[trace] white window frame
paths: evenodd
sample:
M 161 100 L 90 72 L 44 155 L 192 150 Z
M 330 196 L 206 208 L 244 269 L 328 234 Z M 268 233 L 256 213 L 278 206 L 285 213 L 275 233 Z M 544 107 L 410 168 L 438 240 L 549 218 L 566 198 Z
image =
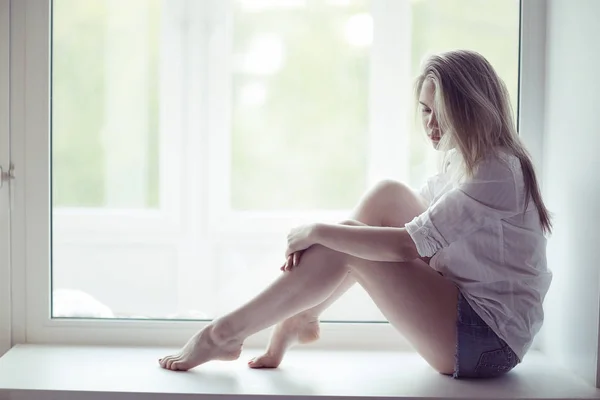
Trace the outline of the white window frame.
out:
M 546 0 L 521 0 L 520 64 L 519 85 L 519 134 L 525 143 L 532 157 L 538 176 L 543 176 L 542 170 L 543 160 L 543 128 L 545 124 L 545 90 L 546 40 Z M 540 185 L 544 182 L 540 178 Z
M 23 0 L 11 2 L 10 16 L 11 20 L 11 128 L 13 157 L 19 176 L 14 198 L 12 240 L 12 293 L 12 327 L 13 343 L 49 343 L 178 346 L 207 322 L 116 320 L 66 320 L 50 318 L 50 216 L 49 131 L 50 0 Z M 210 15 L 223 17 L 218 22 L 208 17 L 199 25 L 191 24 L 189 39 L 195 45 L 195 53 L 189 59 L 192 72 L 201 76 L 191 76 L 192 85 L 208 84 L 210 100 L 210 109 L 205 96 L 195 96 L 200 90 L 188 91 L 187 105 L 206 112 L 187 114 L 185 123 L 194 131 L 207 127 L 208 137 L 198 136 L 185 145 L 187 149 L 227 148 L 228 111 L 229 76 L 223 76 L 222 62 L 227 59 L 227 42 L 231 27 L 226 12 L 228 8 L 225 1 L 191 2 L 192 7 L 212 7 Z M 396 113 L 398 104 L 408 105 L 410 90 L 402 93 L 403 82 L 378 81 L 379 69 L 390 68 L 408 75 L 408 66 L 403 63 L 397 39 L 406 35 L 410 23 L 400 24 L 394 19 L 389 7 L 405 7 L 405 2 L 375 0 L 373 9 L 379 25 L 400 35 L 374 46 L 371 89 L 378 92 L 380 110 L 372 116 L 370 129 L 376 133 L 370 152 L 374 159 L 384 160 L 382 164 L 371 166 L 368 175 L 371 182 L 383 177 L 396 177 L 402 169 L 395 150 L 404 148 L 401 135 L 387 136 L 384 131 L 405 131 L 406 117 Z M 269 215 L 234 213 L 225 207 L 215 208 L 226 203 L 227 193 L 218 180 L 211 178 L 207 171 L 214 168 L 227 172 L 228 161 L 211 151 L 204 157 L 187 157 L 186 163 L 173 168 L 191 168 L 209 180 L 212 196 L 205 202 L 193 194 L 198 192 L 191 188 L 190 200 L 201 206 L 198 219 L 209 218 L 210 236 L 214 235 L 215 240 L 230 240 L 241 234 L 251 234 L 258 225 L 265 227 L 264 234 L 279 232 L 283 225 L 309 218 L 315 219 L 315 214 Z M 317 345 L 329 348 L 357 348 L 380 349 L 408 348 L 408 344 L 386 323 L 325 323 L 322 328 L 323 337 Z M 521 20 L 534 24 L 545 24 L 545 19 L 528 17 L 538 12 L 539 2 L 523 2 Z M 150 218 L 151 222 L 170 222 L 174 233 L 182 228 L 173 208 Z M 521 77 L 535 74 L 543 60 L 523 58 Z M 247 341 L 248 346 L 264 346 L 267 334 L 262 332 Z M 340 212 L 323 215 L 324 219 L 348 217 L 345 209 Z M 208 76 L 203 76 L 195 66 L 208 61 Z M 532 88 L 527 97 L 539 100 L 542 94 Z M 521 111 L 521 125 L 525 126 L 529 113 Z M 528 37 L 522 34 L 521 45 L 526 49 Z M 175 182 L 176 190 L 181 193 L 181 182 Z M 529 104 L 522 100 L 522 108 Z
M 5 181 L 0 189 L 0 356 L 11 348 L 11 328 L 9 323 L 3 323 L 11 319 L 11 292 L 10 269 L 10 183 Z M 0 0 L 0 165 L 6 173 L 10 167 L 9 120 L 9 54 L 10 4 L 9 0 Z

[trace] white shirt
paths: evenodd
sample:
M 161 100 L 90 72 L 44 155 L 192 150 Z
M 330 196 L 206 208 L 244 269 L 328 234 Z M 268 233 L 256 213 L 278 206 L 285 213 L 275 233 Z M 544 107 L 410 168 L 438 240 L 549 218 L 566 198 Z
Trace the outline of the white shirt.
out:
M 478 167 L 473 177 L 460 183 L 453 183 L 448 172 L 443 172 L 429 179 L 421 194 L 429 204 L 429 208 L 405 226 L 416 245 L 419 254 L 424 257 L 431 257 L 430 266 L 454 282 L 470 305 L 498 336 L 503 339 L 522 360 L 543 322 L 542 304 L 552 279 L 546 260 L 546 239 L 542 232 L 537 209 L 530 199 L 525 214 L 525 187 L 519 158 L 502 151 L 498 155 L 484 160 Z

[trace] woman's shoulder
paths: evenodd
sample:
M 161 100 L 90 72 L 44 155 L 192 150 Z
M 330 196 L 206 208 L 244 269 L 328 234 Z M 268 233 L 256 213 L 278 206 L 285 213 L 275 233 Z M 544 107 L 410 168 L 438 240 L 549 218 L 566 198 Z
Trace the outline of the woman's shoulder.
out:
M 439 173 L 429 178 L 428 184 L 433 185 L 440 191 L 447 190 L 452 187 L 456 187 L 462 184 L 467 183 L 503 182 L 510 181 L 514 182 L 515 189 L 523 179 L 519 158 L 507 148 L 499 147 L 480 159 L 475 166 L 472 174 L 468 174 L 459 152 L 448 152 L 446 156 L 444 166 Z
M 487 175 L 490 174 L 496 175 L 498 174 L 507 176 L 510 175 L 517 180 L 520 175 L 520 160 L 511 150 L 503 147 L 499 147 L 482 159 L 478 166 L 478 170 L 479 174 Z
M 512 150 L 506 147 L 498 147 L 494 153 L 496 159 L 506 164 L 511 167 L 520 166 L 520 159 L 516 156 Z

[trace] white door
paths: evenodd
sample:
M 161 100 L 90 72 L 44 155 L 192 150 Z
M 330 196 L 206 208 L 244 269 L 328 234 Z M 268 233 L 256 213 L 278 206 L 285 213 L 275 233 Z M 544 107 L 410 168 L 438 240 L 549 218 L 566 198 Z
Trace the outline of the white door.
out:
M 0 357 L 11 347 L 11 326 L 10 321 L 11 317 L 10 288 L 10 211 L 10 157 L 9 124 L 9 32 L 10 28 L 9 21 L 10 16 L 9 9 L 10 0 L 0 0 L 0 169 L 0 248 Z

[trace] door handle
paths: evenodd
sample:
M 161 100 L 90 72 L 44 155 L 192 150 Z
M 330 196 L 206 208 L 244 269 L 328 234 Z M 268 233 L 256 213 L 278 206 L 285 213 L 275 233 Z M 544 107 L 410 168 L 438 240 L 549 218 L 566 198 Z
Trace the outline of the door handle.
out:
M 15 165 L 11 164 L 8 171 L 5 172 L 1 166 L 0 167 L 0 188 L 4 187 L 4 183 L 14 179 L 15 178 L 14 173 L 14 166 Z

